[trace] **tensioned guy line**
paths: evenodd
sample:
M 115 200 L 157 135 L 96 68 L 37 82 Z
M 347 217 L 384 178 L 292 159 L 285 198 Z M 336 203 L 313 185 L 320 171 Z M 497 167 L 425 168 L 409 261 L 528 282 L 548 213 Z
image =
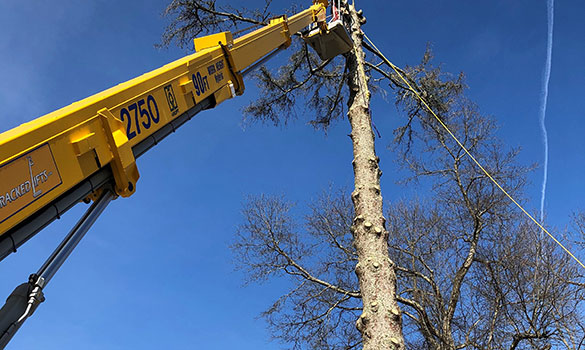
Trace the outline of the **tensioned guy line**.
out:
M 400 69 L 384 56 L 383 54 L 368 37 L 364 32 L 365 38 L 373 48 L 395 72 L 421 102 L 425 107 L 435 118 L 461 148 L 493 183 L 532 221 L 584 269 L 585 269 L 585 265 L 572 253 L 539 222 L 531 215 L 510 195 L 474 157 L 447 126 L 430 107 L 423 97 L 416 91 L 404 76 L 400 73 Z

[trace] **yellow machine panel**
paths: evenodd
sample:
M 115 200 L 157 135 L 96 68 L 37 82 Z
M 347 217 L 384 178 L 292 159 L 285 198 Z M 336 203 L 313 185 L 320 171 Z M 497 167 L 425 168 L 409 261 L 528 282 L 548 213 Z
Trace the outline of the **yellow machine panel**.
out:
M 56 187 L 61 185 L 62 181 L 48 143 L 31 151 L 8 163 L 0 168 L 0 178 L 4 180 L 0 184 L 0 224 L 13 215 L 48 193 Z

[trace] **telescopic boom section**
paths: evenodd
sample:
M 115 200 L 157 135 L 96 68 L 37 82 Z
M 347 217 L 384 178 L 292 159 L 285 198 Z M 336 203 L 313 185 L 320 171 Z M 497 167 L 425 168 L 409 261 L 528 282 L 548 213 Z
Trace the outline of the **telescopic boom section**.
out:
M 135 159 L 200 110 L 213 107 L 227 99 L 243 93 L 244 87 L 242 72 L 277 49 L 289 46 L 293 34 L 313 23 L 324 28 L 327 0 L 318 0 L 308 9 L 288 18 L 284 16 L 270 20 L 269 24 L 233 41 L 230 31 L 195 39 L 196 52 L 143 75 L 0 134 L 0 260 L 1 260 L 78 201 L 95 199 L 100 193 L 100 186 L 108 182 L 113 182 L 116 194 L 125 197 L 134 193 L 139 175 Z

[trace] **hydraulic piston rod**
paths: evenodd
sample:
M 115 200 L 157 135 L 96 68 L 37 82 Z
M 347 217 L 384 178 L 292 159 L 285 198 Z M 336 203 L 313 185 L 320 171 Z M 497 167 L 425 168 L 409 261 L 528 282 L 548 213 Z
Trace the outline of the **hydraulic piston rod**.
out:
M 90 228 L 114 197 L 114 194 L 109 190 L 104 190 L 101 196 L 96 200 L 72 229 L 66 237 L 37 272 L 29 277 L 29 281 L 18 286 L 8 298 L 5 304 L 0 310 L 0 350 L 4 348 L 12 338 L 27 318 L 31 316 L 39 304 L 44 301 L 44 296 L 42 291 L 69 256 Z

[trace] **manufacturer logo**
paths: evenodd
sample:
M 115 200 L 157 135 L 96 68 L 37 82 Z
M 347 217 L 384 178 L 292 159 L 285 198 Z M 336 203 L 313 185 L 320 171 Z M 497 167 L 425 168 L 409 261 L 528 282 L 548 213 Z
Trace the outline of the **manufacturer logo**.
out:
M 48 144 L 46 144 L 0 167 L 0 222 L 2 222 L 41 197 L 62 183 L 61 179 Z
M 165 86 L 164 89 L 166 97 L 169 107 L 172 116 L 175 116 L 178 112 L 178 104 L 173 90 L 172 85 L 168 84 L 170 85 Z

